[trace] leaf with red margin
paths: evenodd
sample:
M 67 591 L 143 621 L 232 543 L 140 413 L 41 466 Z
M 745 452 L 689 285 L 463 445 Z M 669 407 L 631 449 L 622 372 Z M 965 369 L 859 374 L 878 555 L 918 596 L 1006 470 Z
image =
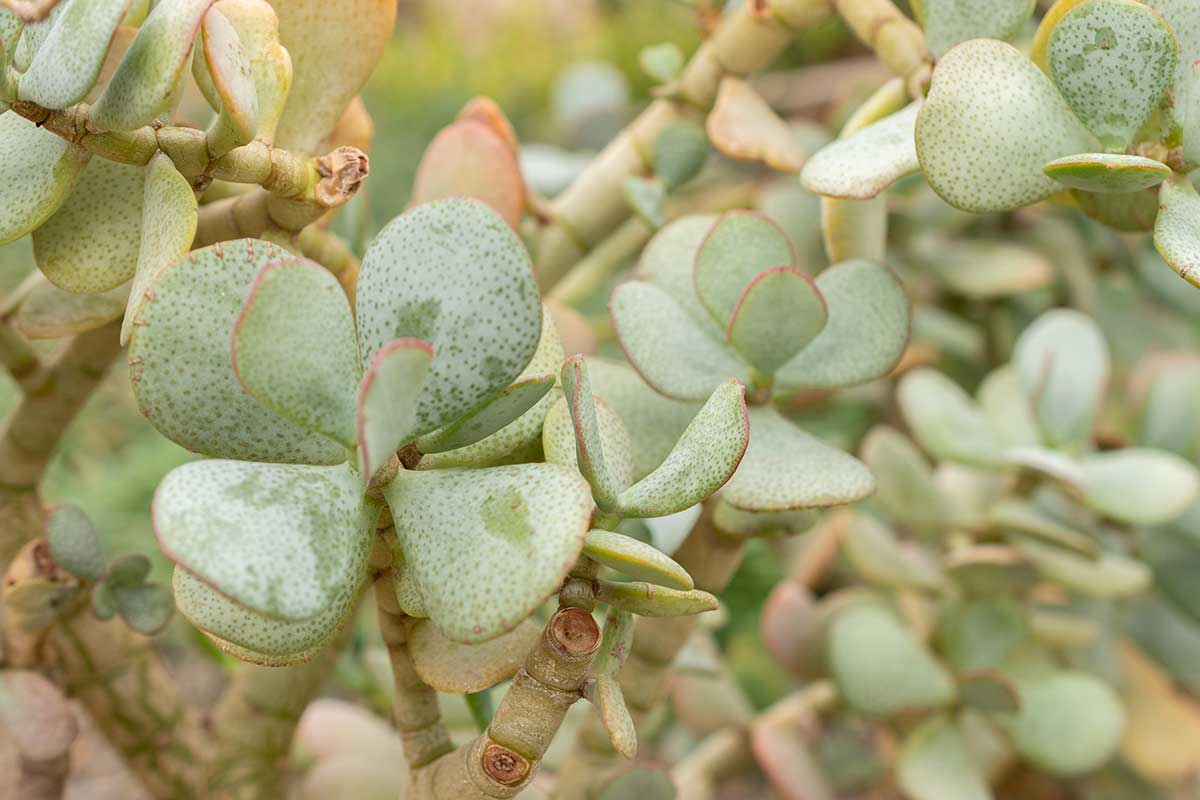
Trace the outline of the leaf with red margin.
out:
M 399 447 L 411 440 L 414 430 L 417 401 L 425 386 L 425 379 L 434 356 L 433 347 L 427 342 L 413 338 L 402 338 L 389 343 L 377 351 L 360 383 L 358 395 L 357 432 L 359 465 L 364 481 L 369 481 L 376 471 L 386 463 Z
M 629 470 L 614 471 L 608 467 L 596 407 L 583 357 L 577 354 L 566 360 L 562 369 L 561 378 L 568 409 L 574 425 L 578 469 L 591 486 L 597 506 L 606 511 L 616 510 L 618 495 L 626 488 L 618 478 L 618 474 L 628 475 Z M 626 457 L 621 460 L 631 464 L 631 457 Z
M 512 384 L 495 397 L 488 400 L 449 425 L 417 440 L 418 449 L 423 453 L 440 453 L 468 446 L 485 438 L 505 427 L 539 402 L 555 386 L 556 376 L 552 373 L 524 379 Z
M 693 279 L 695 292 L 706 309 L 723 328 L 727 326 L 744 291 L 754 278 L 766 269 L 793 266 L 796 262 L 795 252 L 785 233 L 773 222 L 757 212 L 731 211 L 720 216 L 706 235 L 695 256 Z
M 731 346 L 750 364 L 763 373 L 772 374 L 789 361 L 818 336 L 826 324 L 829 315 L 825 300 L 810 276 L 799 270 L 788 267 L 778 267 L 765 270 L 754 277 L 739 298 L 727 326 L 726 335 Z
M 457 196 L 475 197 L 495 209 L 514 230 L 519 223 L 525 204 L 525 188 L 515 151 L 499 132 L 487 122 L 471 117 L 456 121 L 439 132 L 425 150 L 413 187 L 412 201 L 414 205 L 433 200 Z

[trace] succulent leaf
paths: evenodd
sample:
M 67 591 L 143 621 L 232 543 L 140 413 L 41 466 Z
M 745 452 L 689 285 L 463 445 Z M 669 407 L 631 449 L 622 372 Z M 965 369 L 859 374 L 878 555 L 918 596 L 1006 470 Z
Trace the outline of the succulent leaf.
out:
M 637 269 L 638 276 L 665 292 L 688 313 L 691 318 L 701 326 L 706 334 L 719 341 L 723 341 L 723 326 L 717 326 L 696 295 L 694 275 L 694 266 L 697 253 L 717 219 L 717 214 L 686 215 L 670 222 L 654 235 L 643 250 Z
M 24 74 L 20 76 L 18 98 L 52 109 L 64 109 L 84 99 L 96 81 L 113 37 L 125 14 L 131 0 L 64 0 L 59 4 L 66 7 L 55 18 L 53 26 L 46 35 Z
M 606 439 L 598 419 L 597 408 L 588 377 L 586 366 L 582 356 L 576 355 L 567 359 L 562 368 L 561 377 L 566 407 L 572 420 L 575 434 L 576 466 L 591 486 L 596 503 L 603 510 L 612 511 L 617 509 L 617 497 L 629 484 L 632 471 L 632 455 L 627 432 L 622 436 L 611 436 Z M 608 464 L 605 450 L 613 450 L 616 463 L 612 469 Z M 625 431 L 614 413 L 612 427 Z
M 292 63 L 290 55 L 280 42 L 278 17 L 267 0 L 217 0 L 213 7 L 226 17 L 237 33 L 242 49 L 249 60 L 251 73 L 255 88 L 258 124 L 255 137 L 269 144 L 273 143 L 277 126 L 282 115 L 292 83 Z
M 19 17 L 6 9 L 5 14 L 12 14 L 18 24 L 10 47 L 6 36 L 6 48 L 12 55 L 12 63 L 18 72 L 23 72 L 29 69 L 38 51 L 52 32 L 55 24 L 60 16 L 65 13 L 69 4 L 65 2 L 59 2 L 52 7 L 43 19 L 29 22 L 21 26 Z
M 398 339 L 377 351 L 359 386 L 357 405 L 357 433 L 359 469 L 364 482 L 368 482 L 401 446 L 412 439 L 418 400 L 424 388 L 434 354 L 428 343 L 418 339 Z
M 542 628 L 533 620 L 525 619 L 514 629 L 488 641 L 476 644 L 465 644 L 446 638 L 431 620 L 419 620 L 412 625 L 408 641 L 416 674 L 427 684 L 437 691 L 455 694 L 466 694 L 485 690 L 515 675 L 542 634 Z
M 696 589 L 687 590 L 673 589 L 645 582 L 617 582 L 601 580 L 596 582 L 596 599 L 614 608 L 644 617 L 664 617 L 687 616 L 717 609 L 719 604 L 716 598 L 708 592 Z
M 653 156 L 655 175 L 662 180 L 669 191 L 688 182 L 698 175 L 703 168 L 710 151 L 710 144 L 704 131 L 696 124 L 686 121 L 679 121 L 667 126 L 655 141 Z
M 1046 175 L 1066 186 L 1090 192 L 1109 193 L 1135 192 L 1158 185 L 1172 174 L 1171 168 L 1161 162 L 1140 156 L 1120 154 L 1090 153 L 1067 156 L 1049 162 L 1042 168 Z
M 960 727 L 954 719 L 943 715 L 936 715 L 925 720 L 907 735 L 901 749 L 897 766 L 897 778 L 907 797 L 917 800 L 992 800 L 993 795 L 983 774 Z
M 49 512 L 46 527 L 46 537 L 54 563 L 75 575 L 93 581 L 103 579 L 107 570 L 104 556 L 96 530 L 85 513 L 75 505 L 57 506 Z
M 93 330 L 122 317 L 126 307 L 129 288 L 127 284 L 99 294 L 77 294 L 60 289 L 48 282 L 40 282 L 30 293 L 21 304 L 12 320 L 13 327 L 28 339 L 52 339 L 65 337 Z
M 1016 369 L 1009 364 L 994 370 L 985 377 L 977 392 L 977 402 L 988 419 L 988 423 L 1005 445 L 1013 447 L 1025 447 L 1036 446 L 1041 438 L 1033 407 L 1026 401 Z
M 1120 699 L 1108 685 L 1090 674 L 1072 671 L 1056 671 L 1043 676 L 1018 680 L 1023 703 L 1021 712 L 1011 727 L 1015 747 L 1019 754 L 1047 772 L 1064 777 L 1079 775 L 1091 771 L 1109 759 L 1118 749 L 1125 724 L 1125 714 Z
M 897 399 L 904 418 L 917 441 L 932 457 L 980 466 L 991 466 L 1000 462 L 1004 445 L 976 404 L 957 384 L 943 375 L 931 369 L 918 369 L 909 373 L 901 380 L 897 392 Z
M 519 224 L 525 207 L 525 187 L 514 147 L 491 126 L 474 118 L 458 119 L 439 132 L 427 147 L 419 165 L 412 192 L 412 205 L 450 197 L 472 197 L 487 203 L 515 230 Z
M 920 0 L 921 20 L 930 50 L 936 58 L 940 58 L 956 45 L 967 40 L 984 38 L 988 39 L 1011 40 L 1018 34 L 1033 12 L 1036 0 Z
M 1085 504 L 1113 519 L 1135 525 L 1161 525 L 1176 519 L 1194 503 L 1200 490 L 1200 474 L 1194 465 L 1174 453 L 1142 448 L 1127 448 L 1088 455 L 1081 460 L 1079 483 Z
M 582 432 L 572 417 L 570 398 L 566 397 L 552 406 L 544 421 L 542 436 L 543 451 L 547 462 L 567 467 L 582 474 L 592 487 L 593 498 L 599 503 L 598 495 L 604 492 L 603 484 L 599 490 L 593 482 L 596 478 L 588 478 L 588 470 L 595 476 L 595 467 L 580 467 L 580 450 L 590 454 L 600 453 L 606 472 L 609 489 L 615 494 L 632 482 L 633 460 L 631 438 L 618 415 L 601 400 L 593 398 L 594 420 L 589 425 L 590 433 Z M 587 444 L 582 443 L 586 436 Z
M 856 513 L 846 530 L 843 545 L 843 551 L 852 569 L 868 582 L 895 589 L 914 589 L 937 590 L 944 584 L 938 569 L 921 552 L 904 549 L 891 529 L 876 518 L 866 513 Z
M 1015 545 L 1035 566 L 1041 575 L 1085 597 L 1104 599 L 1138 594 L 1146 590 L 1151 583 L 1151 572 L 1140 562 L 1116 553 L 1102 553 L 1098 558 L 1083 556 L 1071 551 L 1027 537 L 1018 537 Z
M 637 735 L 633 720 L 626 705 L 617 676 L 630 651 L 633 639 L 633 615 L 616 608 L 610 608 L 605 619 L 601 644 L 592 661 L 591 684 L 588 689 L 588 697 L 597 709 L 602 723 L 615 750 L 627 759 L 634 759 L 637 748 Z
M 694 290 L 703 305 L 722 328 L 727 328 L 745 289 L 755 277 L 767 269 L 792 266 L 796 260 L 791 244 L 781 229 L 767 218 L 754 212 L 731 211 L 718 218 L 696 252 L 694 266 Z
M 220 102 L 218 109 L 222 114 L 217 123 L 218 129 L 225 128 L 232 146 L 244 145 L 253 140 L 259 128 L 258 89 L 252 69 L 250 57 L 240 40 L 237 30 L 221 11 L 214 7 L 205 14 L 201 27 L 201 44 L 193 61 L 194 69 L 205 69 Z
M 828 311 L 824 297 L 808 275 L 794 268 L 780 267 L 765 270 L 753 278 L 738 300 L 727 326 L 727 338 L 731 346 L 752 366 L 761 373 L 771 375 L 788 362 L 817 337 L 827 323 Z
M 985 300 L 1014 296 L 1051 284 L 1055 278 L 1053 262 L 1038 249 L 1017 243 L 979 238 L 967 240 L 937 241 L 930 244 L 928 253 L 921 251 L 926 266 L 953 292 L 972 299 Z
M 801 174 L 802 184 L 811 191 L 826 196 L 845 199 L 864 200 L 875 197 L 898 179 L 919 170 L 914 134 L 920 103 L 915 102 L 892 114 L 824 147 L 809 160 Z
M 422 437 L 416 442 L 421 453 L 438 453 L 466 447 L 490 436 L 516 420 L 540 402 L 555 385 L 556 376 L 552 373 L 547 375 L 538 375 L 516 381 L 493 398 L 488 399 L 459 419 L 448 425 Z
M 636 579 L 676 589 L 689 590 L 695 588 L 691 576 L 671 558 L 653 546 L 616 532 L 600 529 L 593 529 L 587 533 L 583 549 L 584 554 L 601 564 Z
M 0 114 L 0 245 L 8 244 L 41 226 L 62 206 L 69 196 L 90 155 L 88 152 L 39 127 L 15 113 Z
M 1197 231 L 1195 220 L 1200 219 L 1200 195 L 1186 175 L 1173 175 L 1160 186 L 1158 215 L 1154 225 L 1154 243 L 1162 258 L 1183 278 L 1195 286 L 1200 286 L 1200 235 Z
M 904 523 L 921 532 L 932 533 L 945 520 L 946 502 L 936 484 L 930 465 L 910 440 L 891 427 L 880 425 L 869 431 L 861 446 L 861 458 L 877 481 L 876 498 L 892 518 Z
M 788 125 L 747 82 L 728 75 L 721 80 L 715 103 L 706 120 L 706 131 L 714 146 L 728 157 L 744 160 L 760 161 L 774 169 L 790 173 L 799 172 L 804 163 L 804 150 L 799 140 Z
M 395 590 L 397 603 L 402 611 L 408 616 L 416 618 L 428 618 L 429 614 L 412 573 L 403 559 L 403 554 L 393 550 L 393 586 Z
M 886 198 L 881 195 L 867 200 L 845 200 L 827 197 L 820 198 L 822 238 L 828 260 L 833 263 L 860 260 L 882 263 L 885 258 L 887 248 L 888 210 Z

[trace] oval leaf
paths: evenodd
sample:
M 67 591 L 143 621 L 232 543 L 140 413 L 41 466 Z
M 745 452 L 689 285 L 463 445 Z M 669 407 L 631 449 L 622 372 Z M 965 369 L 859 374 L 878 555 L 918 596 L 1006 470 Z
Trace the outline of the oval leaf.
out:
M 735 77 L 724 77 L 721 81 L 714 107 L 707 117 L 706 128 L 708 136 L 718 150 L 732 158 L 762 162 L 774 169 L 790 173 L 798 172 L 804 164 L 804 149 L 799 139 L 788 125 L 748 83 Z
M 915 129 L 920 103 L 912 103 L 905 108 L 828 145 L 816 153 L 805 166 L 801 176 L 803 186 L 813 192 L 830 197 L 860 200 L 873 198 L 901 177 L 916 172 L 919 168 L 915 144 Z
M 1170 167 L 1156 160 L 1134 155 L 1098 153 L 1089 153 L 1063 157 L 1049 162 L 1043 168 L 1043 173 L 1066 186 L 1091 192 L 1108 193 L 1135 192 L 1158 185 L 1173 174 Z
M 64 109 L 84 99 L 96 81 L 113 37 L 129 6 L 129 0 L 63 0 L 60 5 L 67 6 L 58 17 L 19 83 L 18 98 L 52 109 Z
M 1200 234 L 1194 222 L 1200 218 L 1200 196 L 1187 175 L 1173 175 L 1162 184 L 1159 191 L 1159 210 L 1154 226 L 1154 242 L 1156 248 L 1166 262 L 1182 277 L 1195 286 L 1200 286 Z
M 719 604 L 713 595 L 698 589 L 686 590 L 672 589 L 643 582 L 616 582 L 600 580 L 596 582 L 596 600 L 616 608 L 643 617 L 664 617 L 687 616 L 717 609 Z
M 704 306 L 722 328 L 727 328 L 740 299 L 752 280 L 766 269 L 792 266 L 796 259 L 791 245 L 781 228 L 757 212 L 731 211 L 718 218 L 696 252 L 694 267 L 694 291 Z
M 418 339 L 399 339 L 377 352 L 359 387 L 357 405 L 357 434 L 359 465 L 363 481 L 369 481 L 403 444 L 411 441 L 418 398 L 424 386 L 434 354 L 430 345 Z
M 807 274 L 793 268 L 781 267 L 765 270 L 753 278 L 738 300 L 727 326 L 727 340 L 752 367 L 769 376 L 789 361 L 818 336 L 827 323 L 828 315 L 825 299 Z
M 486 203 L 499 213 L 512 228 L 518 227 L 525 205 L 525 188 L 514 148 L 492 128 L 483 122 L 469 118 L 456 121 L 438 133 L 425 150 L 414 181 L 411 201 L 414 205 L 438 199 L 458 196 L 473 197 Z
M 1038 767 L 1057 776 L 1068 777 L 1088 772 L 1104 763 L 1115 753 L 1120 743 L 1125 721 L 1125 713 L 1115 692 L 1097 678 L 1084 673 L 1063 671 L 1019 681 L 1023 701 L 1021 712 L 1012 727 L 1014 745 L 1019 753 Z
M 914 800 L 991 800 L 992 796 L 985 777 L 973 756 L 968 742 L 957 724 L 946 716 L 938 715 L 925 720 L 906 737 L 901 750 L 897 766 L 897 779 L 906 796 Z
M 940 58 L 956 45 L 965 41 L 982 38 L 987 39 L 1011 40 L 1018 34 L 1033 12 L 1036 0 L 920 0 L 921 19 L 930 50 L 936 58 Z
M 1141 448 L 1127 448 L 1088 456 L 1082 460 L 1079 485 L 1087 505 L 1111 518 L 1134 525 L 1162 525 L 1180 516 L 1194 503 L 1200 490 L 1200 475 L 1194 465 L 1173 453 Z
M 522 379 L 512 384 L 495 397 L 485 401 L 479 406 L 449 425 L 419 439 L 416 444 L 422 453 L 437 453 L 466 447 L 490 436 L 520 417 L 546 397 L 556 383 L 556 376 L 552 373 Z M 544 321 L 542 325 L 552 327 L 553 323 Z
M 464 644 L 448 639 L 439 632 L 435 624 L 427 620 L 419 620 L 410 628 L 409 645 L 416 674 L 427 684 L 437 691 L 455 694 L 464 694 L 482 691 L 514 676 L 542 634 L 540 624 L 526 618 L 516 628 L 489 641 L 478 644 Z
M 691 576 L 671 558 L 653 546 L 616 532 L 599 529 L 593 529 L 586 536 L 583 553 L 603 565 L 636 579 L 676 589 L 690 590 L 695 587 Z
M 90 154 L 86 151 L 47 131 L 40 130 L 38 126 L 15 113 L 2 113 L 0 117 L 0 245 L 8 244 L 41 226 L 68 198 Z

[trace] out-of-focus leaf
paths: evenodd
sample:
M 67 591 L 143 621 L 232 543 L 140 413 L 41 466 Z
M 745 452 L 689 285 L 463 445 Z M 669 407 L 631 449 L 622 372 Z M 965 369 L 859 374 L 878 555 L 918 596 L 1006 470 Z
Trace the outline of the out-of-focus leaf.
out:
M 823 773 L 820 763 L 813 757 L 801 726 L 774 722 L 764 719 L 751 727 L 751 747 L 756 762 L 778 797 L 798 800 L 834 800 L 836 794 Z
M 13 327 L 29 339 L 55 339 L 90 331 L 121 318 L 125 310 L 129 288 L 125 285 L 99 294 L 76 294 L 65 291 L 47 282 L 42 282 L 32 290 L 22 303 L 12 320 Z
M 63 505 L 49 511 L 46 527 L 46 537 L 54 563 L 79 577 L 91 580 L 101 580 L 106 572 L 105 558 L 95 528 L 84 512 L 75 505 Z
M 1183 175 L 1174 175 L 1162 184 L 1159 191 L 1159 211 L 1154 226 L 1154 244 L 1164 260 L 1183 278 L 1194 285 L 1200 286 L 1200 237 L 1193 222 L 1200 217 L 1200 196 L 1188 177 Z
M 909 372 L 900 382 L 897 397 L 902 412 L 915 437 L 925 450 L 936 458 L 951 460 L 973 465 L 990 466 L 999 462 L 1003 448 L 1003 444 L 978 407 L 960 387 L 942 374 L 925 368 Z
M 989 426 L 998 434 L 1004 445 L 1012 447 L 1034 447 L 1039 443 L 1041 436 L 1032 406 L 1025 397 L 1015 368 L 1010 364 L 994 370 L 982 381 L 977 392 L 977 401 L 987 418 Z
M 417 621 L 411 628 L 409 644 L 416 673 L 424 682 L 440 692 L 463 694 L 482 691 L 512 677 L 520 667 L 542 633 L 541 627 L 532 620 L 526 619 L 512 630 L 486 642 L 475 644 L 464 644 L 448 639 L 439 632 L 435 624 L 428 620 Z
M 876 481 L 876 497 L 892 518 L 911 526 L 921 532 L 928 533 L 940 526 L 945 514 L 945 502 L 934 481 L 930 465 L 909 439 L 890 427 L 880 425 L 872 429 L 863 440 L 860 453 L 863 461 L 870 469 Z
M 639 800 L 676 800 L 676 788 L 671 778 L 663 771 L 650 767 L 639 767 L 631 769 L 605 782 L 597 795 L 597 800 L 622 800 L 635 797 Z
M 804 167 L 801 177 L 803 185 L 812 192 L 834 198 L 861 200 L 873 198 L 901 177 L 917 171 L 919 167 L 915 146 L 914 133 L 920 103 L 914 103 L 901 110 L 828 145 L 813 156 Z
M 992 794 L 955 720 L 942 715 L 936 715 L 923 722 L 906 737 L 899 756 L 897 778 L 906 795 L 913 800 L 991 800 Z
M 1145 525 L 1160 525 L 1177 518 L 1195 501 L 1200 490 L 1200 475 L 1195 466 L 1173 453 L 1141 448 L 1127 448 L 1089 455 L 1081 461 L 1080 487 L 1087 505 L 1112 518 L 1132 524 Z
M 1173 785 L 1200 770 L 1200 750 L 1194 744 L 1200 740 L 1200 709 L 1195 700 L 1178 691 L 1169 677 L 1149 658 L 1131 644 L 1122 643 L 1119 648 L 1121 663 L 1126 682 L 1124 694 L 1127 722 L 1121 748 L 1122 756 L 1142 775 L 1161 785 Z
M 710 151 L 710 144 L 704 131 L 696 124 L 686 121 L 680 121 L 667 126 L 655 141 L 654 150 L 654 169 L 656 176 L 664 182 L 668 191 L 686 183 L 698 175 L 705 163 Z
M 514 148 L 495 130 L 477 119 L 459 119 L 438 133 L 425 150 L 414 182 L 411 201 L 414 205 L 433 200 L 457 196 L 474 197 L 486 203 L 499 213 L 512 228 L 518 227 L 525 205 L 525 188 Z
M 653 229 L 661 228 L 666 222 L 667 187 L 661 180 L 636 176 L 630 176 L 624 181 L 623 188 L 626 201 L 635 214 Z
M 1114 553 L 1103 553 L 1097 560 L 1084 557 L 1058 547 L 1027 538 L 1021 538 L 1016 541 L 1017 548 L 1032 561 L 1043 576 L 1087 597 L 1104 598 L 1118 597 L 1142 592 L 1151 584 L 1151 572 L 1139 561 Z
M 1011 530 L 1032 536 L 1053 545 L 1065 548 L 1090 557 L 1097 557 L 1100 553 L 1099 547 L 1094 539 L 1040 512 L 1034 506 L 1014 498 L 1010 498 L 1001 501 L 992 508 L 989 519 L 996 528 Z
M 947 606 L 943 611 L 938 622 L 937 635 L 940 650 L 951 665 L 958 671 L 988 670 L 1000 666 L 1026 642 L 1028 635 L 1028 624 L 1022 608 L 1012 600 L 1003 597 L 971 600 Z
M 715 104 L 707 117 L 706 130 L 715 147 L 726 155 L 736 159 L 760 161 L 774 169 L 795 174 L 803 166 L 805 154 L 802 145 L 790 128 L 749 84 L 737 78 L 728 76 L 722 79 Z
M 1018 679 L 1022 702 L 1021 711 L 1011 726 L 1014 744 L 1021 755 L 1040 768 L 1057 776 L 1068 777 L 1091 771 L 1109 759 L 1119 748 L 1125 724 L 1125 714 L 1118 696 L 1109 686 L 1090 674 L 1068 671 L 1058 671 L 1037 677 Z
M 896 589 L 907 588 L 937 590 L 942 584 L 942 578 L 936 567 L 919 552 L 905 549 L 896 538 L 894 533 L 876 518 L 864 512 L 855 514 L 845 533 L 843 550 L 853 570 L 868 582 Z
M 972 299 L 986 300 L 1011 296 L 1050 285 L 1054 279 L 1054 268 L 1052 262 L 1038 250 L 1020 244 L 979 238 L 967 240 L 941 241 L 931 246 L 929 254 L 922 254 L 929 269 L 953 292 Z
M 877 196 L 868 200 L 861 201 L 822 197 L 820 201 L 822 234 L 825 253 L 830 262 L 837 263 L 859 259 L 874 262 L 881 262 L 885 259 L 887 247 L 888 209 L 886 197 Z
M 1021 700 L 1018 690 L 1014 682 L 998 670 L 985 670 L 960 674 L 957 678 L 959 696 L 964 704 L 985 713 L 1009 713 L 1019 710 Z
M 684 63 L 684 56 L 679 47 L 673 43 L 667 42 L 645 47 L 639 53 L 639 63 L 643 71 L 656 82 L 665 84 L 676 78 Z

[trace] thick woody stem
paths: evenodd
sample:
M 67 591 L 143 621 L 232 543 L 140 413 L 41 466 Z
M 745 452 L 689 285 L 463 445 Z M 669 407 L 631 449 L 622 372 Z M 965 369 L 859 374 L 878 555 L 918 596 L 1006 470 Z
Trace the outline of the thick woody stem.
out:
M 920 27 L 905 15 L 889 0 L 833 0 L 838 13 L 861 41 L 873 50 L 881 62 L 895 75 L 904 79 L 915 94 L 920 84 L 931 74 L 933 58 L 928 48 L 924 34 Z

